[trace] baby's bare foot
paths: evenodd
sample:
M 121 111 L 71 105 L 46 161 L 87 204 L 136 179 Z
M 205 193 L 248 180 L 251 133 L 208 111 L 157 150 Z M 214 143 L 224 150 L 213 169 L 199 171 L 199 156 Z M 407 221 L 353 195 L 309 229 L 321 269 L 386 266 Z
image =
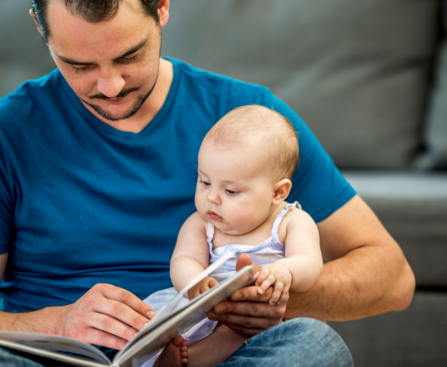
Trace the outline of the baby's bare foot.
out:
M 155 362 L 153 367 L 182 367 L 187 365 L 188 361 L 188 354 L 187 350 L 188 346 L 188 341 L 183 339 L 179 334 L 168 344 Z

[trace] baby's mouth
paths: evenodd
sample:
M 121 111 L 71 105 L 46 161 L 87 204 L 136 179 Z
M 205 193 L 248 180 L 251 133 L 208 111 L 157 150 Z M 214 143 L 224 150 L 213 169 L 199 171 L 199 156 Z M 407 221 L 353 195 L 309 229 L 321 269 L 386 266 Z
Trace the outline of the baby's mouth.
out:
M 222 219 L 222 217 L 221 217 L 212 211 L 209 211 L 207 212 L 211 219 L 215 221 L 218 221 Z

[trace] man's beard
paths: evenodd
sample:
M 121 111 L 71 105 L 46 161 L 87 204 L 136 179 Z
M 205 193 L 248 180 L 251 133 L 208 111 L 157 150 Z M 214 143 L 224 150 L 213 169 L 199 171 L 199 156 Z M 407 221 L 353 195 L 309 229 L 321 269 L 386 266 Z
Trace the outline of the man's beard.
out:
M 117 121 L 127 119 L 135 115 L 140 109 L 144 103 L 152 93 L 155 87 L 156 83 L 158 79 L 158 73 L 154 84 L 147 94 L 138 96 L 136 100 L 128 110 L 124 112 L 123 116 L 116 117 L 104 110 L 99 106 L 88 102 L 81 98 L 81 100 L 95 110 L 99 115 L 108 120 L 113 121 Z M 126 96 L 131 93 L 139 90 L 139 88 L 131 88 L 121 91 L 115 98 L 120 98 Z M 100 99 L 105 100 L 110 99 L 102 94 L 98 94 L 88 98 L 95 99 Z

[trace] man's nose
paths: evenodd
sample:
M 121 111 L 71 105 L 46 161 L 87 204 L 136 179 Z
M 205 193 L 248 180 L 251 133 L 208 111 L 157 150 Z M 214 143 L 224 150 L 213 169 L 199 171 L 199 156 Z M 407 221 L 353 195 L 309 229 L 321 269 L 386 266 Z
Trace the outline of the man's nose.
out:
M 219 194 L 214 190 L 210 190 L 208 194 L 208 200 L 209 202 L 214 204 L 219 205 L 221 204 L 221 199 Z
M 99 78 L 97 82 L 97 87 L 98 91 L 104 95 L 109 98 L 113 98 L 117 96 L 121 92 L 124 87 L 126 82 L 122 75 L 120 74 L 118 70 L 114 70 L 113 68 L 102 70 Z

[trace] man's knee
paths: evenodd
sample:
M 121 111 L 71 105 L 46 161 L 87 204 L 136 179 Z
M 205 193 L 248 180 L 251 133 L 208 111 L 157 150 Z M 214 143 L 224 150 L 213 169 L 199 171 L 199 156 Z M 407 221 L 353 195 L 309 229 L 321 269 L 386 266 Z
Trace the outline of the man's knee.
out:
M 299 318 L 290 320 L 271 328 L 252 338 L 247 343 L 247 349 L 257 350 L 260 352 L 263 348 L 270 356 L 270 361 L 275 366 L 325 366 L 348 367 L 353 366 L 352 357 L 346 345 L 339 335 L 331 328 L 324 323 L 317 320 L 306 318 Z

